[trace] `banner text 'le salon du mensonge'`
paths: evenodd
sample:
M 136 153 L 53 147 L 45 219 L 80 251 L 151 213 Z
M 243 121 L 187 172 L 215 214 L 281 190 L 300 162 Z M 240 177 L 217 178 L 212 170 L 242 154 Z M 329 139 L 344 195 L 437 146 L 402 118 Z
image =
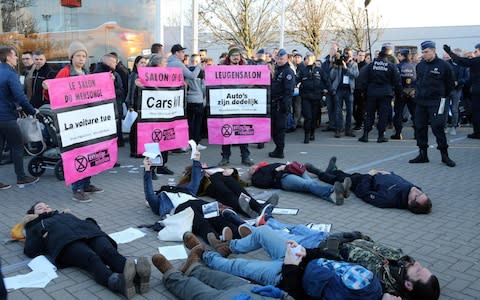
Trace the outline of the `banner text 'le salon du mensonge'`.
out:
M 208 140 L 210 144 L 239 144 L 269 142 L 271 133 L 270 130 L 271 125 L 268 108 L 270 93 L 270 71 L 266 65 L 221 65 L 217 66 L 207 66 L 205 72 L 205 83 L 207 87 L 207 99 L 209 107 L 207 123 L 208 129 Z
M 115 99 L 115 91 L 111 73 L 100 73 L 96 74 L 47 80 L 51 107 L 54 113 L 60 144 L 60 148 L 65 180 L 66 184 L 70 184 L 83 178 L 95 175 L 113 167 L 118 157 L 116 120 Z
M 170 67 L 144 67 L 138 69 L 139 80 L 144 87 L 141 91 L 141 100 L 138 104 L 139 117 L 137 125 L 137 153 L 143 153 L 145 143 L 159 143 L 160 150 L 164 151 L 181 148 L 187 146 L 189 137 L 188 130 L 188 124 L 185 112 L 185 86 L 182 69 Z

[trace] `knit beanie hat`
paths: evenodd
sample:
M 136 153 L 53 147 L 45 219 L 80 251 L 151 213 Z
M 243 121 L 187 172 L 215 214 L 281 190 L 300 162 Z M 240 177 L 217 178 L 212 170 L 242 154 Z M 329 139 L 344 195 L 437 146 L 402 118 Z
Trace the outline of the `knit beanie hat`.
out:
M 228 56 L 231 56 L 236 54 L 240 54 L 241 52 L 239 48 L 237 47 L 233 47 L 229 49 Z
M 73 41 L 70 45 L 68 49 L 68 58 L 71 59 L 76 52 L 80 51 L 84 51 L 87 56 L 88 56 L 88 52 L 87 49 L 84 44 L 79 41 Z

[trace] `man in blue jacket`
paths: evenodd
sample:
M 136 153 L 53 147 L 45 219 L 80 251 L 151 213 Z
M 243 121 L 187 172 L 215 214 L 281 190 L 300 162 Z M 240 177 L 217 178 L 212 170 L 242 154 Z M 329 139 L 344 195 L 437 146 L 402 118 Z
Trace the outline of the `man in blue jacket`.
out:
M 328 168 L 323 172 L 311 164 L 305 164 L 307 171 L 316 174 L 321 181 L 328 183 L 339 181 L 343 181 L 345 178 L 350 177 L 352 183 L 351 190 L 357 197 L 370 204 L 380 208 L 392 208 L 407 209 L 413 213 L 418 214 L 427 214 L 431 212 L 432 204 L 428 196 L 417 186 L 392 172 L 374 170 L 370 170 L 368 174 L 363 174 L 357 173 L 349 174 L 337 169 L 335 164 L 336 158 L 332 156 Z
M 17 65 L 18 61 L 18 57 L 16 51 L 13 47 L 4 46 L 0 46 L 0 145 L 4 145 L 5 140 L 11 148 L 13 156 L 14 169 L 17 177 L 17 185 L 20 187 L 37 182 L 39 178 L 26 176 L 23 163 L 23 145 L 22 136 L 17 121 L 17 110 L 21 109 L 26 113 L 32 115 L 36 114 L 37 110 L 29 103 L 27 98 L 20 83 L 18 75 L 14 69 Z M 8 189 L 12 186 L 0 182 L 0 190 Z

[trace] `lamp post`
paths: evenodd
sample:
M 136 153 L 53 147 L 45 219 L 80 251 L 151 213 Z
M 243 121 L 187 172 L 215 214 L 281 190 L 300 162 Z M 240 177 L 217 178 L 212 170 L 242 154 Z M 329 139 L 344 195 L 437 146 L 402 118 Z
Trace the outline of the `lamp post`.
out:
M 364 4 L 366 16 L 367 30 L 367 38 L 369 51 L 370 59 L 373 60 L 371 49 L 370 31 L 369 23 L 368 10 L 367 8 L 371 1 L 372 0 L 365 0 Z
M 46 32 L 49 32 L 49 21 L 51 17 L 51 15 L 49 14 L 42 14 L 42 17 L 43 19 L 46 23 Z

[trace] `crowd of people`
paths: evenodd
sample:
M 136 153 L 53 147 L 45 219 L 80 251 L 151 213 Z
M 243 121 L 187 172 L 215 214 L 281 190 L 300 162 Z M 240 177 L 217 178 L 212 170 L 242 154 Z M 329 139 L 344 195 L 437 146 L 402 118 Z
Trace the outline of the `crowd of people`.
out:
M 377 243 L 360 232 L 328 233 L 309 230 L 305 226 L 282 224 L 271 215 L 279 199 L 275 193 L 263 202 L 248 193 L 246 185 L 311 194 L 340 206 L 351 193 L 375 207 L 407 209 L 416 214 L 429 214 L 433 203 L 421 188 L 392 172 L 373 170 L 367 174 L 349 174 L 338 169 L 334 156 L 324 171 L 309 163 L 301 173 L 289 172 L 286 163 L 256 163 L 251 159 L 248 144 L 240 144 L 241 164 L 250 167 L 249 184 L 240 178 L 237 170 L 229 168 L 232 145 L 222 145 L 220 162 L 213 169 L 200 161 L 200 152 L 195 153 L 192 165 L 186 168 L 176 187 L 164 187 L 155 193 L 153 182 L 157 174 L 174 174 L 167 166 L 169 151 L 162 151 L 163 166 L 153 166 L 149 159 L 144 160 L 144 191 L 147 202 L 153 213 L 164 218 L 190 208 L 194 211 L 192 231 L 184 234 L 184 244 L 191 252 L 181 271 L 176 271 L 166 258 L 159 254 L 152 256 L 152 263 L 163 273 L 166 288 L 182 299 L 194 299 L 201 295 L 219 298 L 250 299 L 324 299 L 438 299 L 440 292 L 438 280 L 430 271 L 402 252 Z M 460 122 L 459 103 L 470 107 L 473 132 L 468 138 L 480 139 L 479 75 L 480 61 L 480 44 L 476 45 L 473 57 L 463 57 L 461 50 L 444 45 L 445 59 L 438 58 L 434 41 L 426 41 L 421 44 L 421 55 L 402 48 L 395 57 L 393 45 L 385 43 L 373 59 L 364 51 L 345 48 L 342 52 L 335 43 L 323 61 L 308 51 L 304 57 L 297 51 L 288 52 L 284 49 L 273 49 L 272 54 L 261 48 L 250 59 L 240 47 L 233 45 L 220 57 L 219 65 L 268 65 L 271 71 L 271 105 L 272 137 L 275 147 L 268 156 L 281 159 L 285 156 L 285 134 L 303 126 L 305 145 L 316 139 L 315 132 L 321 125 L 322 106 L 327 108 L 328 122 L 324 131 L 333 131 L 335 138 L 356 136 L 355 131 L 364 130 L 359 142 L 369 142 L 368 135 L 377 121 L 378 143 L 387 142 L 386 129 L 391 125 L 395 130 L 390 139 L 401 140 L 407 107 L 411 118 L 419 153 L 410 163 L 428 163 L 428 125 L 432 128 L 444 163 L 451 168 L 456 164 L 449 156 L 446 134 L 455 135 Z M 49 103 L 47 79 L 84 75 L 90 73 L 111 72 L 115 87 L 117 115 L 123 115 L 122 106 L 131 111 L 140 109 L 140 94 L 143 87 L 138 77 L 138 67 L 181 67 L 187 87 L 186 108 L 190 138 L 196 142 L 200 151 L 208 148 L 200 143 L 206 133 L 205 119 L 206 113 L 205 66 L 213 63 L 205 48 L 187 57 L 184 46 L 175 44 L 167 56 L 161 44 L 152 44 L 150 57 L 136 56 L 132 72 L 122 64 L 117 53 L 107 53 L 87 69 L 88 50 L 82 42 L 75 41 L 68 48 L 69 63 L 56 73 L 47 63 L 45 55 L 39 50 L 22 53 L 22 83 L 16 71 L 18 56 L 16 48 L 0 46 L 0 154 L 9 147 L 19 188 L 39 181 L 25 174 L 23 163 L 23 143 L 17 122 L 17 109 L 34 116 L 42 105 Z M 93 219 L 82 220 L 67 212 L 57 212 L 40 201 L 29 209 L 24 223 L 26 231 L 25 254 L 31 257 L 45 253 L 58 267 L 75 266 L 89 271 L 98 283 L 129 298 L 137 292 L 145 293 L 149 290 L 150 264 L 145 258 L 128 259 L 117 252 L 115 242 L 104 233 Z M 88 203 L 92 194 L 104 192 L 87 177 L 72 184 L 73 200 Z M 227 259 L 230 253 L 246 253 L 263 247 L 271 261 L 254 261 L 246 259 Z M 220 203 L 220 215 L 206 219 L 201 207 L 210 202 L 200 196 L 209 196 Z M 130 132 L 130 156 L 138 158 L 136 141 L 137 127 L 134 122 Z M 118 147 L 124 146 L 123 132 L 117 123 Z M 195 235 L 200 237 L 214 249 L 208 252 Z M 255 227 L 245 222 L 245 218 L 256 218 Z M 247 283 L 235 276 L 251 279 L 255 284 Z M 0 183 L 0 190 L 11 188 L 9 184 Z

